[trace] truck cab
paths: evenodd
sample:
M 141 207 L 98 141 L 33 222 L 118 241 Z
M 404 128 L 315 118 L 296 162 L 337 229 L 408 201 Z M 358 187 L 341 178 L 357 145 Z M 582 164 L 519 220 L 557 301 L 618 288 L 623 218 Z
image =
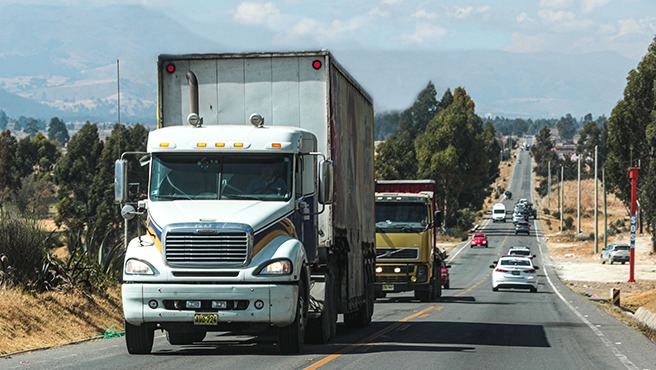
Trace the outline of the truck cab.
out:
M 431 301 L 441 296 L 441 277 L 442 255 L 435 245 L 436 229 L 439 223 L 439 214 L 436 214 L 433 198 L 434 180 L 378 180 L 376 184 L 376 251 L 377 255 L 376 266 L 376 297 L 384 297 L 389 293 L 414 291 L 415 297 L 422 301 Z

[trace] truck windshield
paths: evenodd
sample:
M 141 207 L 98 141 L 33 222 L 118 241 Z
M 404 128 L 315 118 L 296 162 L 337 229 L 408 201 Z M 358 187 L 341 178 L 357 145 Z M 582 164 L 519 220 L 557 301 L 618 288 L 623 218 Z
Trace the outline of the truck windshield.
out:
M 152 201 L 187 200 L 250 199 L 270 201 L 284 201 L 290 199 L 293 170 L 292 165 L 294 158 L 290 155 L 282 155 L 274 156 L 270 154 L 264 155 L 182 155 L 159 154 L 153 155 L 149 195 Z
M 415 202 L 376 202 L 375 208 L 376 220 L 376 227 L 378 232 L 418 232 L 427 228 L 427 208 L 423 203 Z

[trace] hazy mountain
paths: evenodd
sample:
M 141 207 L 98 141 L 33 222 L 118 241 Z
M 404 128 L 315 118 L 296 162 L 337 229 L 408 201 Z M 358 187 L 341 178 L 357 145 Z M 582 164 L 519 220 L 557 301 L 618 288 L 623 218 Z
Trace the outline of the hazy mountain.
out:
M 158 53 L 231 52 L 218 42 L 204 39 L 166 15 L 134 5 L 85 6 L 0 5 L 0 106 L 10 117 L 29 116 L 47 120 L 56 115 L 67 121 L 117 121 L 117 60 L 120 60 L 121 121 L 152 123 L 155 119 L 156 79 L 155 67 Z M 577 118 L 591 112 L 593 116 L 608 115 L 622 94 L 628 71 L 638 63 L 613 53 L 601 53 L 576 56 L 555 53 L 519 54 L 496 51 L 453 52 L 345 50 L 333 49 L 335 56 L 374 98 L 377 110 L 403 109 L 412 104 L 418 92 L 432 79 L 440 95 L 447 88 L 464 87 L 477 105 L 477 114 L 510 117 L 559 117 L 569 113 Z M 254 51 L 245 46 L 244 51 Z

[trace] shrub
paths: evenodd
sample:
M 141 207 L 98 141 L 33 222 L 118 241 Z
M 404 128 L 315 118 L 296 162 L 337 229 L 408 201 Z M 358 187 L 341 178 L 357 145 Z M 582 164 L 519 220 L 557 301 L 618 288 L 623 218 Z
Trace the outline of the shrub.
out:
M 6 215 L 0 218 L 0 256 L 3 256 L 0 265 L 0 283 L 7 285 L 23 287 L 27 287 L 35 281 L 38 277 L 38 271 L 42 270 L 43 265 L 47 260 L 47 254 L 49 238 L 47 233 L 41 229 L 35 220 L 31 220 L 19 218 L 10 215 Z
M 564 230 L 569 230 L 573 229 L 574 219 L 570 216 L 567 217 L 563 219 L 564 227 L 563 225 Z
M 544 207 L 543 210 L 542 210 L 545 215 L 549 215 L 550 214 L 550 210 L 546 207 Z

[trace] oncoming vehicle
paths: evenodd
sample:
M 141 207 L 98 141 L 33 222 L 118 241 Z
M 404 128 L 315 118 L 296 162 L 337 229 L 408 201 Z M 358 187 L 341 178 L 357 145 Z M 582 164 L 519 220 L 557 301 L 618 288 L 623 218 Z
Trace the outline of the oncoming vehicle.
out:
M 492 212 L 492 216 L 493 222 L 498 222 L 496 221 L 505 222 L 506 218 L 506 210 L 505 205 L 501 204 L 503 203 L 498 203 L 493 206 Z
M 475 232 L 472 237 L 471 241 L 470 242 L 470 248 L 472 248 L 475 246 L 481 246 L 487 248 L 488 246 L 488 241 L 486 235 L 482 232 Z
M 624 264 L 630 260 L 630 246 L 626 244 L 610 244 L 602 250 L 600 255 L 601 263 L 604 264 L 607 262 L 612 265 L 615 262 L 620 262 Z
M 536 271 L 540 267 L 534 266 L 530 258 L 517 256 L 503 256 L 489 267 L 494 269 L 492 275 L 492 290 L 497 292 L 500 288 L 519 289 L 528 289 L 532 292 L 537 292 L 538 288 L 538 276 Z

